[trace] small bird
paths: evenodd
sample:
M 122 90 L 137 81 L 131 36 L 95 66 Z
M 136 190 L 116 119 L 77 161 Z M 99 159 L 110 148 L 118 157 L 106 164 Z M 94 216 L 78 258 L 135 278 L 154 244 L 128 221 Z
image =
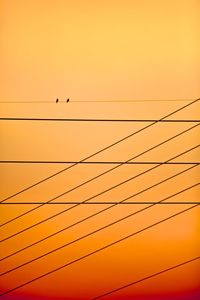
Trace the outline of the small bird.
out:
M 58 103 L 59 99 L 57 97 L 56 102 L 57 103 Z
M 68 103 L 69 101 L 69 97 L 66 102 Z

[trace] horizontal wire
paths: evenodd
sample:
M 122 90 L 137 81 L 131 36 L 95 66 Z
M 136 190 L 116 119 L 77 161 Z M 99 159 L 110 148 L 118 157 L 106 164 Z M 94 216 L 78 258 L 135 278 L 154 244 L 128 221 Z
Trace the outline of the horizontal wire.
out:
M 118 103 L 145 102 L 191 102 L 195 99 L 132 99 L 130 100 L 71 100 L 67 103 L 67 100 L 59 100 L 58 103 L 56 103 L 56 100 L 46 101 L 32 101 L 34 100 L 26 101 L 0 101 L 0 104 L 21 104 L 25 103 L 36 104 L 42 103 L 45 104 L 49 103 L 52 104 L 66 103 L 69 105 L 69 103 L 107 103 L 105 102 L 112 103 Z
M 97 233 L 114 225 L 126 220 L 127 219 L 139 213 L 149 209 L 157 204 L 159 204 L 166 200 L 164 199 L 169 199 L 186 191 L 198 185 L 199 184 L 196 184 L 169 196 L 152 205 L 148 206 L 130 214 L 117 220 L 102 227 L 87 234 L 76 239 L 61 246 L 41 255 L 26 262 L 13 268 L 6 271 L 0 274 L 0 276 L 4 276 L 5 275 L 29 264 L 47 256 L 60 250 L 66 248 L 66 247 Z
M 38 181 L 31 185 L 7 197 L 1 200 L 0 199 L 0 203 L 1 203 L 14 197 L 24 192 L 33 188 L 38 185 L 43 183 L 58 175 L 68 170 L 73 167 L 74 167 L 79 164 L 74 164 L 70 166 L 60 170 L 61 171 L 56 172 L 49 176 L 39 181 Z M 91 158 L 107 150 L 133 136 L 152 126 L 153 126 L 158 123 L 156 122 L 148 125 L 147 125 L 139 130 L 138 130 L 127 136 L 109 145 L 90 155 L 81 160 L 79 163 Z M 197 99 L 183 106 L 172 112 L 161 118 L 162 119 L 160 120 L 165 119 L 178 112 L 192 105 L 200 100 L 200 98 Z M 196 124 L 196 125 L 191 128 L 193 128 L 199 125 L 200 124 Z M 31 209 L 30 211 L 26 213 L 28 213 L 32 211 Z M 25 214 L 21 214 L 22 217 Z M 40 205 L 38 208 L 41 207 Z M 116 169 L 118 167 L 117 165 Z M 5 224 L 6 223 L 2 224 L 5 225 Z M 129 161 L 131 160 L 126 160 Z
M 25 250 L 42 242 L 52 237 L 54 237 L 62 232 L 63 232 L 86 221 L 114 207 L 119 204 L 124 203 L 128 200 L 133 198 L 155 187 L 159 186 L 159 185 L 168 181 L 192 169 L 196 167 L 197 166 L 192 166 L 173 175 L 165 179 L 140 191 L 124 199 L 119 202 L 92 214 L 84 218 L 53 233 L 31 244 L 27 245 L 27 246 L 16 251 L 1 259 L 0 260 L 1 261 L 10 257 Z M 147 208 L 140 210 L 138 210 L 135 214 L 146 209 L 148 209 L 148 206 Z M 162 202 L 167 200 L 171 197 L 167 197 Z M 158 203 L 159 202 L 155 203 L 158 204 Z M 150 207 L 153 205 L 149 206 Z
M 119 167 L 121 166 L 119 165 L 117 166 L 112 168 L 107 171 L 100 174 L 85 182 L 66 192 L 51 199 L 47 202 L 44 204 L 40 204 L 39 206 L 32 208 L 25 212 L 1 224 L 0 227 L 4 226 L 28 214 L 29 213 L 38 209 L 47 203 L 49 203 L 65 194 L 66 194 L 90 182 Z M 129 161 L 138 157 L 167 142 L 194 128 L 200 125 L 198 123 L 190 128 L 156 145 L 134 157 L 126 161 Z M 26 190 L 31 188 L 39 183 L 41 183 L 41 181 L 39 182 L 37 183 L 6 198 L 2 200 L 1 199 L 1 203 Z M 199 98 L 191 103 L 186 105 L 171 113 L 164 117 L 164 118 L 168 117 L 173 114 L 194 103 L 195 102 L 199 101 Z M 63 169 L 59 172 L 54 174 L 49 177 L 48 177 L 43 180 L 42 181 L 48 180 L 50 177 L 55 176 L 59 173 L 69 168 L 64 168 L 66 169 Z M 63 212 L 65 212 L 78 206 L 79 204 L 74 205 L 74 206 L 64 210 Z M 155 124 L 156 123 L 153 123 L 143 128 L 142 130 L 147 128 Z M 35 225 L 32 225 L 33 227 L 39 224 L 36 223 Z M 57 214 L 53 216 L 53 217 L 57 216 Z M 25 229 L 21 232 L 23 232 L 27 229 Z M 91 200 L 90 198 L 86 200 Z M 45 219 L 48 220 L 49 218 Z M 92 156 L 88 157 L 89 158 Z
M 55 202 L 47 203 L 47 205 L 70 205 L 74 204 L 91 205 L 100 205 L 119 204 L 129 204 L 139 204 L 143 205 L 148 204 L 154 204 L 158 202 L 154 201 L 134 201 L 124 202 L 120 203 L 120 201 L 108 201 L 96 202 L 86 202 L 84 203 L 76 201 L 70 201 L 68 202 Z M 42 204 L 46 202 L 6 202 L 4 203 L 0 203 L 0 205 L 33 205 Z M 174 204 L 178 205 L 179 204 L 187 204 L 185 205 L 192 204 L 200 204 L 200 202 L 192 201 L 180 201 L 178 202 L 168 202 L 158 203 L 161 204 L 168 204 L 166 205 Z
M 185 133 L 193 129 L 198 126 L 200 125 L 198 124 L 195 125 L 183 131 L 160 143 L 150 148 L 135 156 L 124 162 L 120 165 L 112 168 L 94 177 L 71 189 L 58 196 L 54 199 L 54 198 L 45 203 L 45 204 L 50 202 L 72 191 L 102 176 L 125 164 L 130 161 L 137 158 L 150 151 L 160 146 Z M 7 222 L 0 225 L 0 227 L 5 225 L 27 214 L 36 209 L 32 209 L 14 218 Z M 2 203 L 7 200 L 13 197 L 11 196 L 0 201 L 0 203 Z M 20 193 L 19 191 L 17 194 Z M 40 207 L 39 205 L 38 209 Z M 16 195 L 15 193 L 14 195 Z
M 0 242 L 4 242 L 5 241 L 29 230 L 43 223 L 60 215 L 80 205 L 81 204 L 75 204 L 75 205 L 64 210 L 54 215 L 29 226 L 1 240 L 0 241 Z M 87 202 L 115 188 L 132 180 L 149 172 L 161 166 L 162 164 L 161 165 L 157 165 L 138 174 L 106 190 L 84 200 L 83 202 Z M 166 161 L 169 161 L 175 159 L 199 147 L 200 145 L 200 144 L 198 145 L 193 147 L 171 158 Z M 47 202 L 45 203 L 49 203 L 53 201 L 54 200 L 58 199 L 61 195 L 66 194 L 66 192 L 62 194 L 53 198 Z M 11 221 L 7 221 L 4 223 L 0 225 L 0 227 L 1 227 L 13 221 L 13 218 Z M 28 212 L 35 210 L 37 207 L 29 210 Z M 193 165 L 193 166 L 189 168 L 193 168 L 198 165 Z M 20 217 L 18 216 L 14 218 L 15 220 Z M 22 214 L 24 215 L 28 213 L 26 212 Z M 42 203 L 39 207 L 43 205 Z
M 144 162 L 130 161 L 126 162 L 118 161 L 86 161 L 82 162 L 76 161 L 54 161 L 34 160 L 0 160 L 0 163 L 13 164 L 73 164 L 77 163 L 82 164 L 114 164 L 116 165 L 124 163 L 122 164 L 126 165 L 147 165 L 151 164 L 156 165 L 156 164 L 173 165 L 189 165 L 200 164 L 200 162 L 156 162 L 152 161 Z
M 150 225 L 146 227 L 135 232 L 125 236 L 113 242 L 95 250 L 96 251 L 89 252 L 89 253 L 74 260 L 63 265 L 34 278 L 26 282 L 8 290 L 0 294 L 0 296 L 3 296 L 21 288 L 30 284 L 38 280 L 48 276 L 69 266 L 73 264 L 89 257 L 106 249 L 113 246 L 130 238 L 145 231 L 173 218 L 186 212 L 198 206 L 198 204 L 197 204 L 181 211 L 168 217 Z
M 128 160 L 129 161 L 124 162 L 125 163 L 129 162 L 131 160 L 135 159 L 162 145 L 187 132 L 193 129 L 198 126 L 200 125 L 198 124 L 189 128 L 166 140 L 144 151 Z M 80 187 L 106 174 L 107 173 L 111 172 L 113 170 L 118 168 L 118 166 L 115 167 L 110 169 L 96 176 L 91 178 L 91 179 L 86 181 L 79 185 L 71 189 L 64 193 L 64 196 L 65 195 L 70 192 L 75 190 Z M 34 208 L 23 213 L 4 223 L 0 224 L 0 228 L 1 227 L 10 223 L 11 222 L 16 220 L 22 217 L 27 214 L 32 212 L 32 211 L 36 209 Z M 44 204 L 41 204 L 38 208 L 37 206 L 38 210 L 40 207 L 49 203 L 51 203 L 51 201 L 55 200 L 54 198 Z M 3 200 L 0 203 L 4 203 L 4 201 L 8 200 L 13 197 L 8 197 Z M 58 196 L 57 195 L 56 199 L 62 196 L 63 194 L 62 194 Z M 76 207 L 78 204 L 75 206 Z M 14 195 L 16 195 L 15 193 Z
M 0 241 L 1 242 L 3 242 L 18 235 L 27 231 L 49 220 L 62 214 L 67 212 L 67 211 L 71 210 L 76 207 L 80 205 L 78 204 L 75 205 L 64 210 L 60 212 L 39 222 L 25 228 L 21 230 L 16 233 L 9 236 L 1 240 Z M 110 188 L 91 197 L 90 197 L 82 202 L 86 202 L 95 198 L 99 196 L 124 184 L 149 172 L 161 166 L 162 164 L 161 165 L 157 165 L 138 174 L 114 186 L 110 187 Z M 200 147 L 200 144 L 199 144 L 167 160 L 168 161 L 175 159 L 199 147 Z M 47 202 L 46 203 L 52 202 L 52 201 L 57 199 L 61 196 L 65 194 L 66 194 L 66 192 L 53 198 Z M 12 221 L 7 221 L 7 222 L 0 225 L 0 227 L 4 226 L 4 225 L 9 223 Z M 32 209 L 28 211 L 31 211 L 37 209 L 37 207 Z M 192 168 L 198 165 L 193 165 L 193 166 L 189 168 Z M 15 219 L 17 218 L 16 216 Z
M 117 292 L 122 290 L 123 289 L 128 288 L 136 284 L 143 282 L 152 278 L 163 274 L 169 271 L 176 269 L 185 265 L 193 262 L 199 259 L 200 259 L 200 255 L 199 257 L 195 257 L 187 261 L 185 261 L 183 262 L 168 268 L 162 270 L 156 273 L 154 273 L 148 276 L 142 278 L 138 280 L 132 282 L 120 287 L 109 291 L 105 293 L 95 297 L 90 300 L 95 300 L 103 298 Z
M 49 176 L 44 178 L 45 179 L 40 180 L 29 186 L 1 200 L 0 199 L 0 203 L 1 203 L 27 191 L 47 181 L 72 168 L 86 160 L 91 158 L 107 150 L 124 141 L 139 133 L 157 123 L 152 123 L 144 127 L 117 141 L 107 146 L 88 156 L 76 163 L 72 165 L 60 170 L 61 171 L 56 172 Z M 196 124 L 194 127 L 198 126 L 200 124 Z
M 149 209 L 157 204 L 163 203 L 164 201 L 174 197 L 199 185 L 200 183 L 199 183 L 197 184 L 196 184 L 186 188 L 163 199 L 154 204 L 152 204 L 135 212 L 131 213 L 126 216 L 114 221 L 114 222 L 108 224 L 93 231 L 74 240 L 58 247 L 59 248 L 54 248 L 54 249 L 39 256 L 17 266 L 6 271 L 2 273 L 0 273 L 0 276 L 2 276 L 14 271 L 18 270 L 20 268 L 25 266 L 42 258 L 46 257 L 51 254 L 56 252 L 69 246 L 77 242 L 95 234 L 112 226 L 124 221 L 129 218 L 139 213 Z
M 54 122 L 52 121 L 59 122 L 133 122 L 138 123 L 136 122 L 149 123 L 155 122 L 178 123 L 183 123 L 200 122 L 200 120 L 198 119 L 106 119 L 90 118 L 84 119 L 86 118 L 38 118 L 34 117 L 30 118 L 22 117 L 0 117 L 0 121 L 49 121 Z

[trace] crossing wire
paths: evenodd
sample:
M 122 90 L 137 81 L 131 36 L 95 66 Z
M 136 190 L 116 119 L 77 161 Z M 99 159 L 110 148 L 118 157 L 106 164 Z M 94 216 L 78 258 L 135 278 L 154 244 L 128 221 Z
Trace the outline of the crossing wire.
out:
M 48 276 L 69 266 L 73 264 L 89 257 L 104 250 L 128 239 L 132 237 L 158 225 L 184 213 L 195 208 L 199 206 L 199 204 L 197 204 L 190 207 L 170 216 L 150 225 L 138 231 L 125 236 L 113 242 L 95 250 L 96 251 L 89 252 L 89 253 L 74 260 L 54 269 L 32 279 L 16 286 L 0 294 L 0 296 L 3 296 L 8 294 L 19 289 L 28 285 L 38 280 Z
M 151 189 L 180 175 L 196 167 L 197 166 L 192 166 L 167 178 L 159 182 L 132 195 L 122 200 L 115 203 L 107 203 L 112 206 L 110 206 L 91 215 L 90 215 L 87 217 L 57 231 L 43 238 L 16 251 L 6 256 L 1 259 L 0 260 L 1 261 L 8 258 L 13 256 L 27 249 L 40 243 L 65 231 L 90 219 L 113 207 L 116 205 L 123 204 L 123 203 L 126 204 L 125 200 L 126 201 L 135 197 Z M 166 202 L 156 202 L 156 204 L 159 204 L 164 203 Z M 142 204 L 142 202 L 139 202 L 139 204 Z M 152 203 L 148 203 L 146 204 L 150 204 Z
M 127 219 L 134 216 L 135 215 L 148 209 L 167 200 L 193 188 L 199 185 L 200 183 L 198 183 L 182 190 L 167 197 L 161 200 L 156 203 L 141 209 L 128 215 L 117 220 L 100 228 L 89 233 L 63 245 L 39 256 L 28 261 L 24 263 L 6 271 L 0 274 L 0 276 L 3 276 L 9 273 L 17 270 L 29 264 L 47 256 L 60 250 L 67 247 L 68 246 L 95 234 L 114 225 L 126 220 Z
M 177 134 L 150 148 L 131 158 L 125 162 L 114 167 L 108 170 L 103 172 L 96 176 L 95 176 L 88 180 L 59 195 L 42 204 L 23 213 L 2 224 L 0 224 L 0 227 L 4 226 L 26 215 L 37 209 L 38 209 L 44 205 L 48 204 L 62 196 L 63 196 L 85 185 L 93 181 L 114 170 L 128 162 L 139 157 L 143 155 L 172 140 L 180 136 L 185 133 L 186 133 L 200 125 L 200 124 L 197 124 Z M 0 203 L 4 202 L 5 201 L 1 201 Z M 163 162 L 163 164 L 165 163 L 167 162 Z M 7 197 L 6 201 L 8 199 Z
M 80 205 L 81 204 L 77 204 L 60 212 L 54 215 L 43 220 L 25 228 L 25 229 L 19 231 L 1 240 L 0 242 L 4 242 L 5 241 L 29 230 L 41 224 L 70 210 Z M 110 188 L 99 193 L 83 201 L 83 203 L 93 199 L 98 196 L 103 194 L 117 187 L 143 175 L 161 166 L 162 164 L 158 165 L 157 165 L 138 174 L 116 185 L 111 187 Z M 193 147 L 188 150 L 184 151 L 184 152 L 177 155 L 167 160 L 168 161 L 175 159 L 193 150 L 198 148 L 200 145 L 200 144 L 198 145 Z M 53 198 L 54 200 L 58 198 L 59 196 Z M 51 200 L 52 202 L 52 199 Z
M 113 143 L 88 156 L 81 160 L 79 161 L 82 162 L 89 159 L 118 144 L 135 135 L 152 126 L 156 124 L 160 121 L 166 119 L 171 116 L 180 111 L 192 105 L 200 100 L 200 98 L 198 98 L 191 102 L 170 113 L 158 120 L 140 129 Z M 56 172 L 49 176 L 21 190 L 7 197 L 0 201 L 0 203 L 10 199 L 42 183 L 62 173 L 79 164 L 79 162 L 76 163 L 57 172 Z M 38 208 L 40 207 L 39 205 Z

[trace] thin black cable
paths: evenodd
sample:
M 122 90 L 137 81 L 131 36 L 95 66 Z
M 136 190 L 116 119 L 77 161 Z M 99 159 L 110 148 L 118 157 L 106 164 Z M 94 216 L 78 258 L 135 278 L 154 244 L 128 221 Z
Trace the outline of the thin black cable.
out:
M 27 190 L 59 174 L 76 165 L 77 164 L 75 164 L 65 168 L 58 172 L 32 185 L 0 201 L 0 203 L 1 203 Z M 192 127 L 173 137 L 165 141 L 160 143 L 157 145 L 130 159 L 125 162 L 127 162 L 140 156 L 152 150 L 168 141 L 172 140 L 173 138 L 177 137 L 186 132 L 200 125 L 198 124 L 197 124 Z M 123 162 L 123 164 L 115 166 L 114 168 L 109 169 L 109 170 L 98 175 L 94 177 L 87 181 L 86 181 L 79 185 L 64 193 L 65 194 L 66 194 L 90 182 L 102 176 L 107 173 L 108 173 L 124 164 Z M 46 204 L 42 204 L 29 210 L 0 225 L 0 227 L 1 227 L 8 224 L 13 221 L 18 219 L 23 216 L 37 209 Z M 200 98 L 184 106 L 173 112 L 162 118 L 163 119 L 168 117 L 174 114 L 192 104 L 200 100 Z M 82 160 L 83 161 L 90 158 L 98 153 L 99 153 L 110 147 L 112 147 L 114 144 L 113 144 L 104 149 L 99 151 L 87 158 Z M 157 123 L 153 123 L 149 125 L 148 125 L 140 130 L 133 133 L 131 136 L 155 124 Z M 48 203 L 52 201 L 55 200 L 54 198 L 50 200 L 45 203 Z M 55 198 L 61 197 L 64 194 L 62 194 Z M 124 139 L 120 140 L 121 141 L 127 138 L 126 136 Z M 119 143 L 119 141 L 115 143 Z
M 175 174 L 161 181 L 142 190 L 122 200 L 117 202 L 112 205 L 97 212 L 84 218 L 84 219 L 78 221 L 51 234 L 43 238 L 16 251 L 1 259 L 0 260 L 1 261 L 12 256 L 25 250 L 40 243 L 65 231 L 90 219 L 115 206 L 119 204 L 126 203 L 125 201 L 126 201 L 135 197 L 155 187 L 184 173 L 195 167 L 196 166 L 193 166 Z
M 150 225 L 138 231 L 128 235 L 122 238 L 104 246 L 98 249 L 76 259 L 63 265 L 52 270 L 34 278 L 33 279 L 26 282 L 8 290 L 0 294 L 0 296 L 3 296 L 12 292 L 16 290 L 34 282 L 38 280 L 56 272 L 67 267 L 68 266 L 87 258 L 106 249 L 130 238 L 135 235 L 145 231 L 158 225 L 177 216 L 186 212 L 198 206 L 198 204 L 197 204 L 181 211 L 168 217 Z
M 137 102 L 191 102 L 194 100 L 192 99 L 132 99 L 130 100 L 70 100 L 70 103 L 69 101 L 68 105 L 72 103 L 104 103 L 108 102 L 111 103 L 118 102 L 116 103 Z M 42 100 L 36 101 L 31 101 L 33 100 L 27 101 L 23 100 L 25 101 L 20 100 L 22 101 L 0 101 L 0 104 L 21 104 L 25 103 L 36 104 L 42 103 L 43 104 L 49 104 L 47 103 L 54 104 L 63 103 L 67 103 L 66 100 L 60 100 L 58 101 L 60 102 L 56 103 L 55 100 L 47 101 L 40 101 Z
M 42 204 L 35 208 L 33 208 L 25 212 L 2 224 L 0 224 L 0 227 L 4 226 L 24 216 L 28 214 L 36 209 L 38 209 L 42 206 L 47 204 L 57 199 L 62 196 L 67 194 L 75 190 L 80 187 L 84 186 L 84 185 L 89 183 L 112 171 L 125 164 L 125 163 L 137 158 L 162 145 L 176 138 L 200 125 L 200 124 L 197 124 L 181 132 L 162 142 L 150 148 L 131 158 L 125 162 L 99 174 L 100 175 L 95 176 L 88 180 L 61 194 L 51 199 L 43 204 Z M 72 206 L 71 210 L 73 208 Z
M 130 161 L 126 162 L 118 161 L 89 161 L 85 162 L 78 163 L 80 164 L 101 164 L 118 164 L 131 165 L 138 165 L 161 164 L 161 163 L 169 165 L 187 165 L 200 164 L 200 162 L 192 162 L 194 161 L 188 162 L 168 162 L 148 161 L 140 162 Z M 78 162 L 76 161 L 46 161 L 22 160 L 0 160 L 0 163 L 13 164 L 74 164 Z
M 158 165 L 157 165 L 138 174 L 130 178 L 103 191 L 93 196 L 88 198 L 81 203 L 83 203 L 93 199 L 107 192 L 128 182 L 145 174 L 161 166 L 162 164 Z M 81 204 L 77 204 L 60 212 L 56 214 L 41 221 L 31 225 L 31 226 L 24 228 L 24 229 L 1 240 L 0 241 L 1 242 L 5 241 L 20 234 L 41 224 L 70 210 L 80 205 Z M 168 161 L 175 159 L 199 147 L 200 145 L 200 144 L 198 145 L 193 147 L 167 160 Z M 55 197 L 49 201 L 47 202 L 50 202 L 60 197 L 60 195 Z M 191 169 L 193 167 L 192 165 Z M 31 209 L 34 210 L 34 208 Z M 8 220 L 7 224 L 9 222 Z
M 21 190 L 20 191 L 9 196 L 0 201 L 1 202 L 3 202 L 12 198 L 34 187 L 56 176 L 60 174 L 77 165 L 79 163 L 77 163 L 61 170 L 33 184 Z M 112 147 L 129 138 L 154 125 L 155 124 L 157 124 L 157 120 L 156 122 L 150 124 L 146 126 L 119 140 L 114 143 L 111 144 L 92 154 L 81 160 L 79 161 L 81 162 L 91 158 L 104 151 Z M 191 105 L 192 105 L 200 100 L 200 98 L 198 98 L 191 102 L 168 114 L 160 119 L 161 120 L 165 119 L 182 110 Z M 40 207 L 39 205 L 38 208 Z
M 117 292 L 121 290 L 129 287 L 139 283 L 143 282 L 152 278 L 160 275 L 167 272 L 185 265 L 195 261 L 199 259 L 200 259 L 200 256 L 178 264 L 168 268 L 160 271 L 156 273 L 150 275 L 142 278 L 140 279 L 125 285 L 100 295 L 93 298 L 90 300 L 95 300 L 103 298 Z
M 57 172 L 33 184 L 7 197 L 0 201 L 0 203 L 1 203 L 14 197 L 44 182 L 64 172 L 73 167 L 86 160 L 91 158 L 96 155 L 114 146 L 127 139 L 144 130 L 154 124 L 155 123 L 148 125 L 139 130 L 138 130 L 131 134 L 117 141 L 118 142 L 113 143 L 106 147 L 100 150 L 76 163 Z
M 119 204 L 127 205 L 136 204 L 143 204 L 141 205 L 147 204 L 151 204 L 156 203 L 158 202 L 150 201 L 134 201 L 125 202 L 121 203 L 117 201 L 109 201 L 97 202 L 99 201 L 92 202 L 88 202 L 84 203 L 77 201 L 71 201 L 69 202 L 54 202 L 46 204 L 48 205 L 70 205 L 74 204 L 89 205 L 100 205 Z M 33 205 L 42 204 L 46 202 L 7 202 L 5 203 L 1 203 L 0 205 Z M 181 202 L 183 201 L 180 201 L 176 202 L 165 202 L 160 204 L 168 204 L 166 205 L 173 204 L 171 205 L 176 204 L 187 204 L 200 204 L 200 202 L 191 201 L 187 201 Z
M 42 118 L 30 117 L 32 118 L 24 117 L 0 117 L 0 121 L 34 121 L 59 122 L 122 122 L 147 123 L 152 123 L 156 122 L 161 123 L 159 122 L 174 123 L 183 123 L 200 122 L 200 120 L 188 119 L 171 119 L 173 120 L 165 119 L 107 119 L 87 118 Z
M 148 206 L 130 214 L 117 220 L 98 229 L 91 232 L 72 241 L 67 243 L 39 256 L 28 261 L 24 263 L 6 271 L 2 273 L 0 273 L 0 276 L 3 276 L 11 272 L 18 270 L 18 269 L 27 265 L 38 260 L 39 259 L 43 258 L 62 249 L 83 239 L 93 235 L 116 224 L 117 224 L 135 215 L 152 207 L 166 200 L 176 196 L 195 187 L 199 185 L 200 183 L 198 183 L 194 185 L 182 190 L 163 199 L 154 204 L 152 204 Z
M 36 223 L 17 232 L 1 240 L 0 241 L 1 242 L 3 242 L 20 234 L 26 232 L 26 231 L 35 227 L 64 213 L 80 205 L 81 204 L 77 204 L 73 206 L 61 211 L 62 212 L 57 213 L 54 215 Z M 84 203 L 97 197 L 107 192 L 128 182 L 145 174 L 161 166 L 162 164 L 158 165 L 157 165 L 138 174 L 122 182 L 103 191 L 93 196 L 86 199 L 87 200 L 82 201 L 82 203 Z M 168 161 L 175 159 L 199 147 L 200 145 L 200 144 L 198 145 L 193 147 L 167 160 Z M 47 202 L 49 202 L 56 199 L 60 197 L 61 196 L 57 196 Z M 195 166 L 190 167 L 191 168 Z M 31 209 L 34 210 L 34 208 Z M 8 220 L 7 224 L 9 222 Z

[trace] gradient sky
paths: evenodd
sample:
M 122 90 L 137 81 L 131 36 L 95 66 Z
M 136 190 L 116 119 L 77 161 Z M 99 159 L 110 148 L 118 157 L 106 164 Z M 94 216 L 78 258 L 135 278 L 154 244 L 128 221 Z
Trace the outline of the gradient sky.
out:
M 17 0 L 0 0 L 0 101 L 22 102 L 53 101 L 47 104 L 29 103 L 0 103 L 1 117 L 50 117 L 158 119 L 190 102 L 183 101 L 145 102 L 140 100 L 178 99 L 192 100 L 200 97 L 200 0 L 123 0 L 91 1 L 37 0 L 33 1 Z M 14 292 L 2 298 L 7 300 L 88 299 L 199 255 L 199 207 L 132 238 Z M 146 123 L 69 123 L 13 122 L 1 121 L 0 128 L 2 143 L 0 154 L 1 160 L 79 160 L 143 127 Z M 156 206 L 136 216 L 109 228 L 7 275 L 1 277 L 1 291 L 5 291 L 44 273 L 171 215 L 190 206 L 181 204 Z M 188 265 L 122 291 L 107 299 L 178 299 L 182 300 L 193 299 L 200 293 L 199 262 Z M 116 207 L 65 232 L 1 262 L 1 270 L 5 271 L 64 244 L 143 207 L 142 205 Z M 125 161 L 141 152 L 194 125 L 189 123 L 162 123 L 154 126 L 93 158 L 99 161 L 114 160 Z M 77 166 L 53 179 L 10 200 L 15 201 L 46 201 L 110 168 L 105 165 L 82 165 Z M 107 206 L 84 205 L 0 244 L 1 257 L 16 251 Z M 65 167 L 65 165 L 12 165 L 0 164 L 2 199 Z M 99 201 L 119 201 L 187 168 L 183 165 L 158 167 L 159 168 L 95 199 Z M 57 200 L 61 201 L 81 201 L 147 169 L 145 165 L 123 166 L 91 183 Z M 164 161 L 198 144 L 200 132 L 198 127 L 141 157 L 136 161 Z M 135 201 L 158 201 L 198 182 L 199 166 L 169 181 L 134 198 Z M 45 206 L 26 216 L 1 228 L 2 239 L 67 207 L 63 205 Z M 1 205 L 1 224 L 35 206 Z M 199 119 L 200 106 L 199 102 L 171 117 L 178 119 Z M 199 201 L 200 188 L 196 187 L 169 200 L 174 201 Z M 200 151 L 197 149 L 181 157 L 177 161 L 199 161 Z M 70 96 L 70 103 L 54 104 L 57 97 L 64 101 Z M 84 101 L 119 100 L 123 102 L 86 102 Z M 136 99 L 140 102 L 124 102 Z

